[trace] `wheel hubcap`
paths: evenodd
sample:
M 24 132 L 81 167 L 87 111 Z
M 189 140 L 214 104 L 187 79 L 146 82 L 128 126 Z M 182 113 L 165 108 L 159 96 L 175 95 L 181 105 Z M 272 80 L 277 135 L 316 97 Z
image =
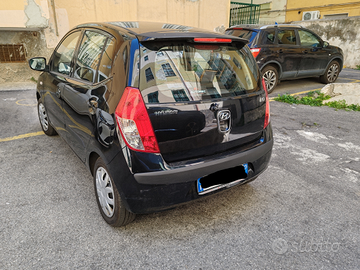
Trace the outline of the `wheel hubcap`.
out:
M 103 167 L 99 167 L 96 172 L 96 189 L 99 202 L 102 210 L 104 214 L 108 217 L 112 217 L 114 213 L 115 204 L 114 197 L 114 191 L 110 177 L 106 170 Z
M 329 82 L 334 82 L 336 79 L 338 75 L 338 66 L 335 64 L 334 64 L 328 69 L 327 76 Z
M 38 110 L 40 122 L 45 132 L 46 131 L 47 131 L 49 126 L 47 113 L 46 112 L 45 107 L 41 102 L 38 107 Z
M 263 75 L 263 79 L 264 78 L 267 89 L 269 91 L 273 89 L 276 83 L 276 75 L 274 71 L 270 70 L 266 71 Z

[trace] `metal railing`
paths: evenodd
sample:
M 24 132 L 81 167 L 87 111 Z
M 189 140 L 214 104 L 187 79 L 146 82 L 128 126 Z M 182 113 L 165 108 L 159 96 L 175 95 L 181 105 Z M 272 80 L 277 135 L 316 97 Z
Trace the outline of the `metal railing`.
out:
M 230 17 L 229 26 L 231 26 L 241 24 L 257 24 L 259 23 L 260 11 L 260 5 L 252 4 L 245 3 L 231 2 L 230 11 Z

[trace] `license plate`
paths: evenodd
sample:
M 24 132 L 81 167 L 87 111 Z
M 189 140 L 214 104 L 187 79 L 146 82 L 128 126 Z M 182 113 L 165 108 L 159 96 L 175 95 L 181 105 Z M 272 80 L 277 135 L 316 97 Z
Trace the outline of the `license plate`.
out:
M 203 177 L 198 179 L 197 182 L 197 190 L 199 195 L 203 195 L 220 189 L 225 188 L 229 188 L 238 184 L 242 182 L 247 178 L 249 166 L 248 167 L 248 163 L 247 163 L 240 165 L 242 166 L 245 173 L 245 177 L 232 181 L 228 183 L 224 183 L 214 184 L 210 186 L 208 186 L 204 188 L 203 185 L 207 178 L 208 177 Z

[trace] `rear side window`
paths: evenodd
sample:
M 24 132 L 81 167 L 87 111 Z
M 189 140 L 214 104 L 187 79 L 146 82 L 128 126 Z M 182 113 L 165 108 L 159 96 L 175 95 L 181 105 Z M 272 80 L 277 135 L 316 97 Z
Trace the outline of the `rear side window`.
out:
M 293 30 L 279 30 L 278 33 L 278 42 L 279 44 L 296 45 L 296 38 L 295 31 Z
M 105 79 L 109 76 L 111 68 L 113 45 L 112 41 L 106 36 L 97 32 L 91 31 L 85 31 L 83 39 L 79 48 L 75 68 L 74 77 L 80 79 L 93 83 L 99 82 Z
M 140 67 L 140 86 L 145 102 L 150 103 L 165 103 L 197 101 L 228 97 L 240 95 L 257 89 L 259 76 L 258 72 L 258 68 L 247 46 L 240 49 L 231 46 L 223 45 L 205 45 L 183 44 L 176 45 L 172 44 L 168 46 L 164 46 L 157 50 L 152 50 L 149 48 L 140 50 L 142 53 Z M 144 62 L 144 58 L 149 59 Z
M 263 33 L 263 42 L 261 43 L 266 44 L 270 44 L 268 45 L 274 44 L 276 35 L 275 34 L 275 30 L 264 30 Z

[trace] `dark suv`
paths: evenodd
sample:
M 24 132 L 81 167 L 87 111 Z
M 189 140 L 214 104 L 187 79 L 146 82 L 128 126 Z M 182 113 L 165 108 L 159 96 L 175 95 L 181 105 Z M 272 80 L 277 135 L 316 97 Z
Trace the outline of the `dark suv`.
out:
M 141 22 L 112 22 L 86 24 L 76 27 L 64 36 L 47 63 L 45 58 L 39 57 L 29 59 L 31 69 L 42 71 L 37 83 L 38 114 L 43 131 L 48 135 L 59 134 L 93 173 L 96 198 L 103 218 L 113 226 L 125 225 L 134 219 L 136 213 L 147 213 L 165 209 L 209 195 L 236 185 L 252 181 L 267 168 L 271 156 L 273 141 L 267 93 L 258 68 L 244 39 L 178 25 Z
M 231 27 L 226 30 L 226 34 L 247 39 L 249 41 L 248 45 L 252 52 L 260 69 L 269 93 L 273 91 L 277 84 L 280 80 L 319 76 L 322 83 L 331 83 L 335 82 L 343 66 L 343 53 L 341 49 L 337 47 L 329 45 L 329 43 L 324 41 L 313 32 L 300 26 L 294 25 L 267 25 L 263 26 L 253 25 L 239 25 Z

